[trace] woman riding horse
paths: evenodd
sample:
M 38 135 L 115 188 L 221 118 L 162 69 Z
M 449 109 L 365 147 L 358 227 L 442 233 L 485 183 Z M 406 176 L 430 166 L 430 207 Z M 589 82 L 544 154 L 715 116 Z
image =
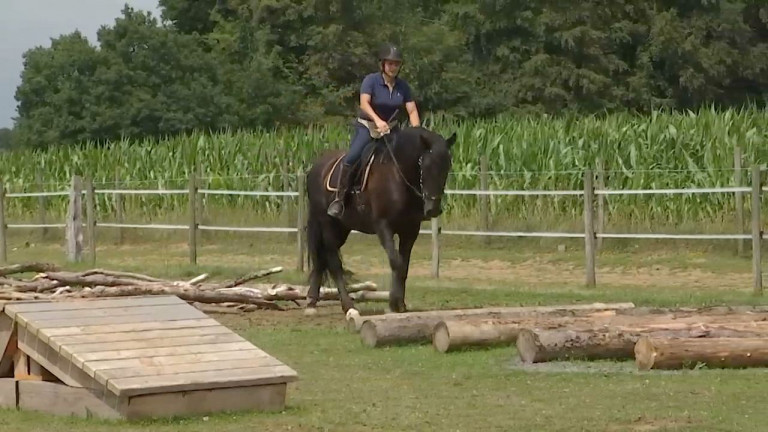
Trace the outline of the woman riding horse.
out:
M 404 106 L 408 114 L 411 125 L 415 127 L 420 126 L 420 117 L 409 86 L 407 82 L 398 76 L 403 60 L 400 50 L 395 45 L 387 44 L 380 49 L 378 57 L 380 65 L 380 71 L 369 74 L 363 79 L 360 90 L 360 100 L 357 118 L 349 150 L 342 161 L 340 183 L 335 198 L 329 206 L 327 211 L 330 216 L 338 218 L 343 214 L 345 197 L 351 183 L 354 165 L 358 162 L 366 145 L 371 138 L 378 138 L 391 131 L 389 123 L 393 120 L 396 113 Z

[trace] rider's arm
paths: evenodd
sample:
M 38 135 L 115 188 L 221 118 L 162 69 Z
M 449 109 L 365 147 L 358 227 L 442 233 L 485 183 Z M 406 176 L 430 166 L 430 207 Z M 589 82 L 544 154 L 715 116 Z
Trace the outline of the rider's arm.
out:
M 371 100 L 374 89 L 374 84 L 373 76 L 369 74 L 363 81 L 360 88 L 360 99 L 359 104 L 362 111 L 369 116 L 369 117 L 374 123 L 378 123 L 382 121 L 378 116 L 373 109 L 371 105 Z
M 413 127 L 417 127 L 420 126 L 420 118 L 418 110 L 414 101 L 410 101 L 405 104 L 406 109 L 408 113 L 410 122 Z
M 374 111 L 371 105 L 371 94 L 365 93 L 360 93 L 360 106 L 361 110 L 367 114 L 375 123 L 382 121 Z
M 413 98 L 411 88 L 407 83 L 403 83 L 404 85 L 404 92 L 403 96 L 405 105 L 409 118 L 411 126 L 416 127 L 420 126 L 420 118 L 418 110 L 415 102 Z

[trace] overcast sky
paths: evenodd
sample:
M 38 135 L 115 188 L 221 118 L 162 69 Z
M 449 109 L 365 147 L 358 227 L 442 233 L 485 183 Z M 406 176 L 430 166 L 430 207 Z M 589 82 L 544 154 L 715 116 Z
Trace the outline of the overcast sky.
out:
M 153 15 L 159 18 L 158 0 L 0 0 L 0 127 L 12 127 L 13 123 L 12 117 L 17 116 L 14 96 L 16 88 L 20 83 L 20 76 L 22 69 L 22 55 L 26 50 L 39 46 L 49 47 L 52 39 L 79 29 L 92 45 L 96 45 L 96 31 L 103 25 L 112 25 L 125 4 L 138 10 L 151 11 Z

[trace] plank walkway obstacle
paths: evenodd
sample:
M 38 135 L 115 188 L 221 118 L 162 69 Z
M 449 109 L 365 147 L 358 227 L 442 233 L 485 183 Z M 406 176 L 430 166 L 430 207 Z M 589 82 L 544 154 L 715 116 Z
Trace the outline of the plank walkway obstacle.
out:
M 298 379 L 297 373 L 291 368 L 176 296 L 142 296 L 119 298 L 83 299 L 68 301 L 19 301 L 0 303 L 0 407 L 35 410 L 65 415 L 120 419 L 193 415 L 229 410 L 281 410 L 285 405 L 287 384 Z

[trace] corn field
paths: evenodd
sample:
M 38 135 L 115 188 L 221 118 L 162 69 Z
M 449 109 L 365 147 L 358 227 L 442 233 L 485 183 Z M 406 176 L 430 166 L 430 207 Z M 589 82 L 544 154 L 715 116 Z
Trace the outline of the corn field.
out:
M 448 189 L 480 189 L 480 155 L 488 155 L 488 189 L 505 190 L 583 190 L 583 169 L 601 170 L 607 189 L 648 189 L 735 186 L 734 147 L 742 151 L 742 185 L 749 185 L 749 166 L 768 160 L 768 116 L 765 111 L 748 109 L 721 111 L 709 109 L 698 112 L 676 113 L 656 112 L 649 116 L 620 114 L 597 117 L 573 116 L 558 118 L 542 116 L 460 121 L 428 116 L 424 125 L 446 136 L 455 131 L 458 136 L 453 155 L 453 170 L 447 185 Z M 181 137 L 133 142 L 125 140 L 100 147 L 87 143 L 78 148 L 62 147 L 41 151 L 22 151 L 0 154 L 0 171 L 8 192 L 67 190 L 73 173 L 92 178 L 96 189 L 186 189 L 190 174 L 198 170 L 202 188 L 219 189 L 279 191 L 297 189 L 297 177 L 323 149 L 347 147 L 350 131 L 343 127 L 314 127 L 256 132 L 196 133 Z M 688 195 L 615 195 L 605 198 L 609 220 L 632 226 L 677 226 L 704 221 L 733 221 L 734 194 L 692 194 Z M 491 227 L 532 226 L 540 229 L 549 224 L 582 224 L 582 198 L 578 196 L 490 196 Z M 268 218 L 282 213 L 286 202 L 295 205 L 295 200 L 276 197 L 224 196 L 207 196 L 205 210 L 222 214 L 234 212 Z M 126 197 L 125 214 L 144 219 L 185 218 L 188 197 L 181 195 L 138 195 Z M 445 203 L 445 221 L 477 227 L 478 197 L 451 195 Z M 6 200 L 8 219 L 34 220 L 39 204 L 36 198 L 16 198 Z M 114 196 L 97 194 L 97 213 L 103 221 L 114 215 Z M 64 220 L 67 197 L 48 198 L 48 215 Z M 748 213 L 748 194 L 744 204 Z

